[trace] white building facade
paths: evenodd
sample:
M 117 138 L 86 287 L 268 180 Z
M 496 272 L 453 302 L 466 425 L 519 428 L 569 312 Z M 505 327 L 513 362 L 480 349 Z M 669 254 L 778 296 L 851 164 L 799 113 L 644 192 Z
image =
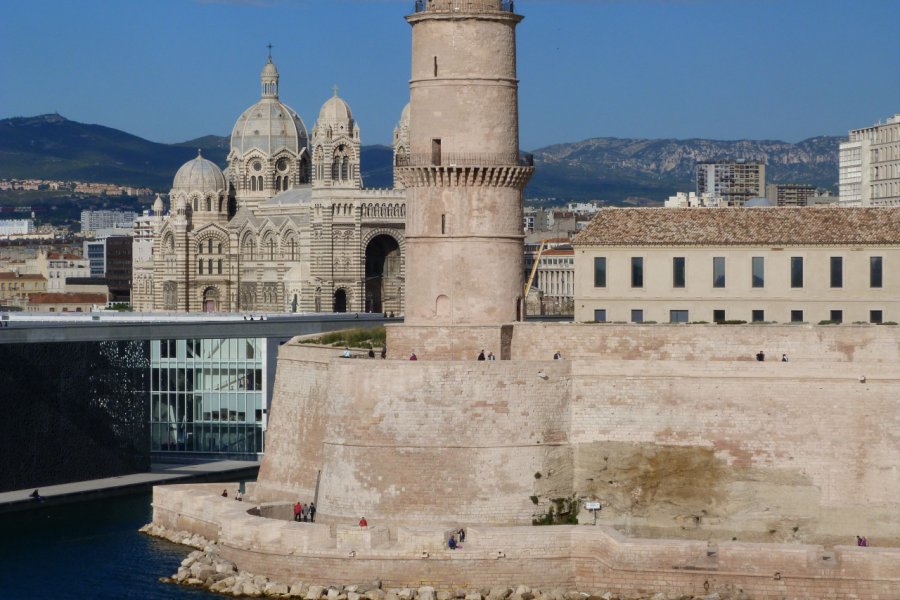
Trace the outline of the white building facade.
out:
M 844 206 L 900 206 L 900 112 L 884 122 L 868 127 L 849 131 L 848 141 L 841 144 L 839 152 L 839 168 L 840 204 Z

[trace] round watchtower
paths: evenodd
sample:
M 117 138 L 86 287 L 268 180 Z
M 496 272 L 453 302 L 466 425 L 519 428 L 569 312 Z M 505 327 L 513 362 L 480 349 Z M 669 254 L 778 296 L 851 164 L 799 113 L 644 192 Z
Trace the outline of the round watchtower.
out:
M 408 189 L 407 244 L 408 249 L 406 323 L 412 325 L 463 325 L 496 324 L 516 320 L 523 287 L 523 259 L 522 192 L 533 171 L 530 161 L 520 159 L 518 139 L 518 82 L 516 76 L 515 26 L 522 20 L 509 0 L 422 0 L 415 3 L 415 12 L 407 17 L 413 33 L 410 97 L 409 153 L 398 170 Z

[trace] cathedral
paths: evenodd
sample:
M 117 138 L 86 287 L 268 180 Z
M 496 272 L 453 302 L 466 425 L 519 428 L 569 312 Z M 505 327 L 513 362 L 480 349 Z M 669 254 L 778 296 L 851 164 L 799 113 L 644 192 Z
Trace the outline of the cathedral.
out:
M 270 56 L 261 73 L 261 98 L 238 118 L 231 135 L 227 169 L 223 170 L 200 154 L 177 170 L 168 199 L 168 208 L 158 195 L 146 222 L 146 259 L 141 261 L 136 247 L 133 280 L 133 307 L 140 311 L 216 312 L 403 312 L 405 252 L 406 193 L 395 174 L 394 189 L 365 189 L 360 170 L 360 129 L 347 103 L 335 93 L 323 105 L 310 135 L 301 117 L 279 99 L 279 74 Z M 409 112 L 407 105 L 394 132 L 394 165 L 400 164 L 408 154 Z

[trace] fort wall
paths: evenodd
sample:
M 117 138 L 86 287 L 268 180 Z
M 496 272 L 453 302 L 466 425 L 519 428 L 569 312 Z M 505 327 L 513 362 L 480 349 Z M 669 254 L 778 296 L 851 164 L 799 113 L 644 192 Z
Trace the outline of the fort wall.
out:
M 218 543 L 221 556 L 236 563 L 240 569 L 290 582 L 320 583 L 382 581 L 385 587 L 410 587 L 429 585 L 446 589 L 523 584 L 544 589 L 560 588 L 626 594 L 678 593 L 701 595 L 718 591 L 741 591 L 754 600 L 790 597 L 850 599 L 897 599 L 900 586 L 900 550 L 893 548 L 860 548 L 842 545 L 826 551 L 822 546 L 721 542 L 713 550 L 706 542 L 629 538 L 609 528 L 587 526 L 525 527 L 470 527 L 465 547 L 454 552 L 438 545 L 445 532 L 438 527 L 400 528 L 389 538 L 380 524 L 370 522 L 368 535 L 360 535 L 358 527 L 266 519 L 252 515 L 257 510 L 252 504 L 219 497 L 214 489 L 177 485 L 154 489 L 154 523 L 161 525 L 179 524 L 183 529 L 196 529 Z

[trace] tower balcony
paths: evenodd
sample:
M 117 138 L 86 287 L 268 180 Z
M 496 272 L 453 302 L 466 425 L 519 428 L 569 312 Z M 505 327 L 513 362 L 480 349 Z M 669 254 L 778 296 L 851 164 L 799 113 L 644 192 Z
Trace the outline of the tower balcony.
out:
M 416 0 L 414 4 L 414 13 L 430 12 L 435 13 L 495 13 L 499 12 L 508 13 L 515 13 L 515 5 L 514 0 Z
M 439 153 L 421 153 L 399 154 L 396 159 L 396 167 L 431 167 L 435 166 L 454 167 L 482 167 L 511 166 L 534 167 L 534 158 L 532 154 L 526 153 Z

